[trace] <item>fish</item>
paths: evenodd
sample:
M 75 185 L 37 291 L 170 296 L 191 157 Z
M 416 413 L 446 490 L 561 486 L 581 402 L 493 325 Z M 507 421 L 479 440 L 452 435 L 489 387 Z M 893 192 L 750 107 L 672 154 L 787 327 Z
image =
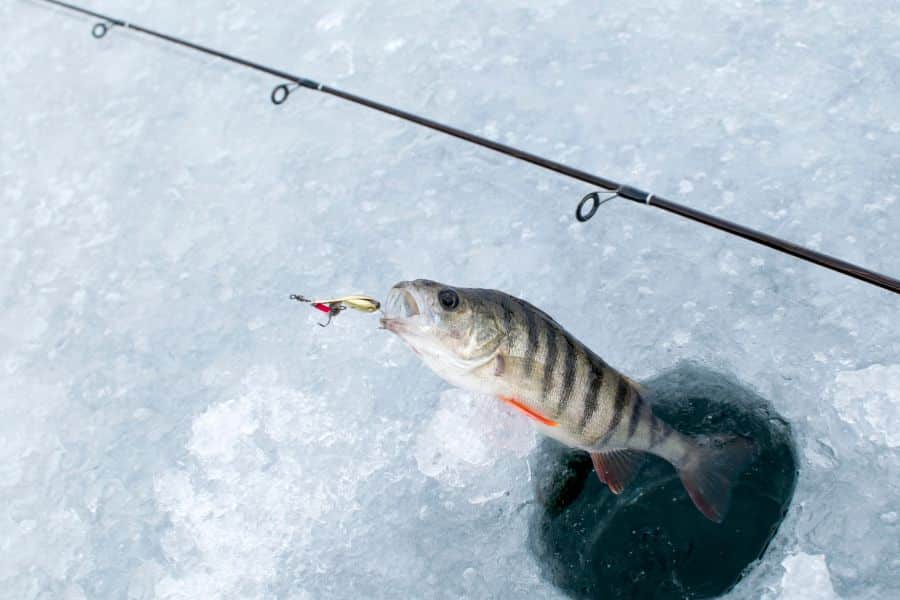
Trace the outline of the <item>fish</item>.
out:
M 621 494 L 633 480 L 648 453 L 659 457 L 673 465 L 696 508 L 709 520 L 720 524 L 728 513 L 734 483 L 756 456 L 756 444 L 746 437 L 730 434 L 692 436 L 681 433 L 656 416 L 640 385 L 614 369 L 545 312 L 526 301 L 498 290 L 456 287 L 424 279 L 400 282 L 392 287 L 382 307 L 381 327 L 400 337 L 431 370 L 453 386 L 475 393 L 492 396 L 516 409 L 532 421 L 539 432 L 590 454 L 597 475 L 613 494 Z

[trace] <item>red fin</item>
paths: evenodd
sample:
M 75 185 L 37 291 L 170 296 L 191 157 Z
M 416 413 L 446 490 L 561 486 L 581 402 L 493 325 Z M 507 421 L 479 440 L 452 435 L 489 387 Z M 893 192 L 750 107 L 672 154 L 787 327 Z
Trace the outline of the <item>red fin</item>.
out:
M 514 398 L 506 397 L 501 397 L 501 400 L 516 408 L 531 418 L 547 426 L 556 427 L 560 424 L 554 421 L 549 419 L 529 408 Z
M 634 477 L 643 462 L 644 457 L 642 452 L 625 449 L 590 453 L 594 467 L 599 479 L 608 485 L 609 489 L 615 494 L 620 494 Z

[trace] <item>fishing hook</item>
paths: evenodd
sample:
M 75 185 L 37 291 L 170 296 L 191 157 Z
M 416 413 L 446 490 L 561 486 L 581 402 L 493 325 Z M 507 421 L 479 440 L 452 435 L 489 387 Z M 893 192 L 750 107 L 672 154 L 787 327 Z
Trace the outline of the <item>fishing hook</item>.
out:
M 331 323 L 334 316 L 344 310 L 344 306 L 337 304 L 315 301 L 298 294 L 290 294 L 290 299 L 310 304 L 319 311 L 326 313 L 328 317 L 325 323 L 316 323 L 321 327 L 326 327 Z
M 334 307 L 327 313 L 328 315 L 327 319 L 325 323 L 316 323 L 321 327 L 326 327 L 333 321 L 331 320 L 345 308 L 341 307 Z
M 619 195 L 619 189 L 612 191 L 594 191 L 584 196 L 578 204 L 576 210 L 576 219 L 580 222 L 585 222 L 591 219 L 595 214 L 601 205 L 611 200 Z M 589 199 L 592 201 L 591 207 L 586 214 L 584 208 Z M 608 194 L 608 196 L 602 200 L 599 198 L 603 194 Z

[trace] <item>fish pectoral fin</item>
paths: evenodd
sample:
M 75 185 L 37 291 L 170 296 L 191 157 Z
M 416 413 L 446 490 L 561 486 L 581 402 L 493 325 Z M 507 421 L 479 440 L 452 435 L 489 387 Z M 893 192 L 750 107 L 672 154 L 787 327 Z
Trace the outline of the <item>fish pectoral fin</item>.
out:
M 526 364 L 525 360 L 521 358 L 507 354 L 498 351 L 495 356 L 493 364 L 494 370 L 493 372 L 496 377 L 516 377 L 517 375 L 525 372 Z
M 639 451 L 626 449 L 617 449 L 590 453 L 595 471 L 599 479 L 606 484 L 614 494 L 620 494 L 632 480 L 644 462 L 644 453 Z
M 506 403 L 522 412 L 527 416 L 544 425 L 551 427 L 556 427 L 560 424 L 542 415 L 536 411 L 528 407 L 518 400 L 514 398 L 501 396 L 500 399 Z
M 539 373 L 544 371 L 544 364 L 536 361 L 531 362 L 527 359 L 499 352 L 493 358 L 491 364 L 493 377 L 507 378 L 516 380 L 517 385 L 520 389 L 524 387 L 530 392 L 540 393 L 540 382 L 535 378 L 528 376 L 528 373 Z
M 498 352 L 494 359 L 494 370 L 493 372 L 495 377 L 502 377 L 506 370 L 506 360 L 503 354 Z

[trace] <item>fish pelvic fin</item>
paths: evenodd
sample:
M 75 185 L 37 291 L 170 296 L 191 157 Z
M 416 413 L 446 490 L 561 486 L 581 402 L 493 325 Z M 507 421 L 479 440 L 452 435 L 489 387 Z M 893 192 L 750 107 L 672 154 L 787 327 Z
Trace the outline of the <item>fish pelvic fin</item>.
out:
M 501 396 L 500 399 L 504 402 L 524 413 L 525 415 L 542 424 L 549 427 L 556 427 L 560 424 L 542 415 L 536 411 L 528 407 L 518 400 L 511 397 Z
M 686 461 L 678 469 L 679 476 L 691 499 L 699 511 L 707 518 L 717 523 L 722 523 L 729 509 L 733 489 L 738 478 L 749 464 L 756 458 L 757 446 L 753 441 L 743 437 L 732 435 L 717 435 L 693 437 L 693 446 L 689 453 Z
M 601 481 L 605 483 L 614 494 L 620 494 L 634 478 L 644 461 L 644 453 L 639 451 L 627 449 L 617 449 L 590 453 L 596 474 Z

